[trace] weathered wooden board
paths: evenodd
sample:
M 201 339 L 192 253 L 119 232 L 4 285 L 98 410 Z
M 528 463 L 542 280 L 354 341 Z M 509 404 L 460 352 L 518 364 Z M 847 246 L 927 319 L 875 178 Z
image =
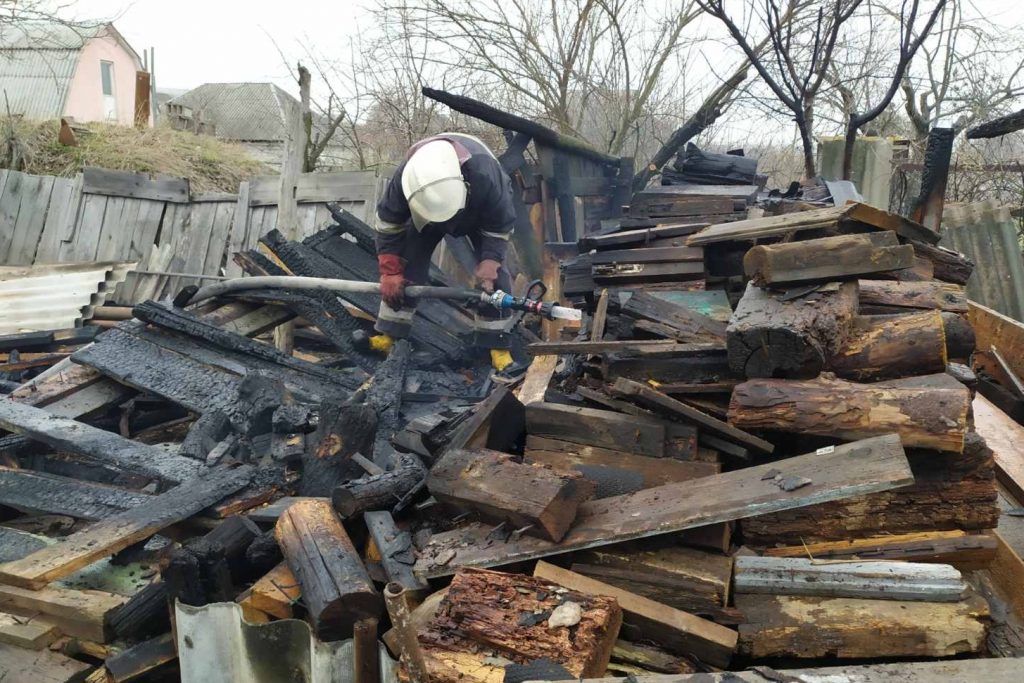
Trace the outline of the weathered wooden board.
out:
M 558 355 L 536 355 L 532 360 L 523 382 L 518 390 L 517 397 L 524 406 L 534 402 L 543 402 L 558 362 Z
M 39 650 L 29 650 L 15 645 L 0 643 L 0 680 L 16 683 L 72 683 L 83 680 L 87 673 L 92 670 L 93 666 L 47 649 Z
M 427 578 L 452 574 L 459 566 L 495 566 L 727 521 L 895 488 L 912 483 L 913 477 L 897 436 L 888 435 L 838 446 L 828 455 L 809 454 L 772 463 L 590 502 L 582 505 L 575 525 L 559 545 L 528 536 L 502 542 L 488 538 L 492 527 L 476 524 L 432 536 L 417 563 L 416 571 Z M 766 474 L 773 470 L 781 471 L 787 477 L 805 477 L 813 483 L 786 493 Z
M 552 437 L 584 445 L 591 445 L 655 457 L 665 456 L 666 427 L 664 423 L 653 418 L 627 416 L 609 411 L 556 404 L 534 402 L 526 406 L 527 432 L 532 435 Z
M 91 562 L 114 553 L 152 535 L 165 527 L 189 517 L 245 486 L 252 479 L 252 470 L 248 465 L 232 470 L 212 471 L 205 476 L 194 479 L 131 510 L 105 519 L 84 530 L 70 535 L 55 544 L 37 551 L 22 559 L 0 565 L 0 582 L 36 590 L 83 567 Z
M 106 642 L 106 622 L 108 614 L 127 601 L 126 597 L 96 590 L 78 590 L 49 585 L 36 591 L 0 583 L 0 609 L 7 613 L 30 617 L 41 615 L 56 625 L 66 635 L 96 642 Z
M 1024 427 L 1013 420 L 983 396 L 977 394 L 972 404 L 976 431 L 982 436 L 993 453 L 998 481 L 1020 502 L 1024 502 Z
M 163 449 L 138 443 L 114 434 L 71 419 L 54 416 L 44 410 L 5 399 L 0 401 L 0 427 L 44 443 L 56 449 L 80 454 L 99 463 L 131 473 L 177 483 L 194 476 L 204 468 L 203 464 L 191 459 L 169 453 Z
M 187 203 L 189 199 L 189 184 L 187 179 L 166 177 L 153 179 L 146 174 L 111 170 L 88 166 L 83 169 L 83 192 L 87 194 L 105 195 L 181 203 Z
M 985 533 L 970 533 L 960 530 L 887 535 L 841 541 L 809 543 L 791 546 L 765 548 L 764 554 L 773 557 L 806 557 L 824 560 L 898 560 L 916 562 L 935 562 L 953 565 L 963 570 L 986 567 L 995 556 L 997 543 L 993 535 Z
M 873 561 L 826 563 L 806 558 L 741 556 L 735 559 L 734 588 L 736 594 L 798 595 L 808 596 L 937 602 L 959 602 L 964 595 L 967 587 L 960 572 L 949 565 L 902 562 Z
M 747 595 L 735 596 L 736 607 L 744 613 L 747 622 L 740 625 L 740 652 L 751 657 L 785 657 L 815 658 L 822 657 L 855 658 L 906 657 L 944 657 L 984 650 L 989 603 L 976 594 L 963 601 L 950 603 L 763 595 Z
M 644 640 L 650 640 L 671 651 L 683 654 L 691 654 L 714 666 L 727 666 L 736 647 L 738 637 L 736 631 L 611 585 L 542 561 L 537 563 L 533 575 L 569 589 L 592 595 L 601 595 L 615 598 L 624 612 L 624 622 L 638 627 Z

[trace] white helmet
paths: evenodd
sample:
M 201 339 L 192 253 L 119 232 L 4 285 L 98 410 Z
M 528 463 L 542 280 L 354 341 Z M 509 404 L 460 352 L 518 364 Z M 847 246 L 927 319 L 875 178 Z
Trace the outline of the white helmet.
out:
M 408 203 L 415 227 L 420 231 L 427 223 L 439 223 L 449 220 L 466 205 L 467 191 L 457 151 L 451 143 L 445 140 L 433 140 L 417 148 L 406 163 L 401 180 L 404 195 Z

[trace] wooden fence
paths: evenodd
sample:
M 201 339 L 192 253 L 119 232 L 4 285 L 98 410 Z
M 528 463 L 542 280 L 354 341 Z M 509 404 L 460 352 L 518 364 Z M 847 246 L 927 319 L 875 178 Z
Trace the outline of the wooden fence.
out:
M 236 277 L 242 273 L 231 257 L 232 253 L 254 247 L 259 237 L 277 226 L 278 176 L 265 176 L 241 183 L 238 192 L 192 194 L 185 178 L 152 178 L 143 174 L 87 168 L 74 179 L 32 175 L 0 169 L 0 265 L 25 266 L 40 264 L 116 261 L 137 261 L 136 270 Z M 336 202 L 362 219 L 369 221 L 384 178 L 372 172 L 303 173 L 297 186 L 298 214 L 303 237 L 333 222 L 325 203 Z M 118 287 L 114 301 L 124 304 L 168 295 L 197 279 L 184 277 L 130 273 L 127 280 Z

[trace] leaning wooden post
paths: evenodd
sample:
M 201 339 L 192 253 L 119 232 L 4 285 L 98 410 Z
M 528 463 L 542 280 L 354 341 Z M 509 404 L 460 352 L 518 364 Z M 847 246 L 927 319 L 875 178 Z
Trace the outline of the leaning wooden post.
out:
M 414 606 L 410 604 L 411 592 L 400 584 L 393 582 L 386 585 L 384 592 L 385 603 L 394 628 L 398 636 L 397 640 L 399 647 L 401 659 L 405 664 L 411 683 L 429 683 L 429 677 L 426 663 L 418 641 L 418 637 L 415 629 L 411 623 L 411 616 Z
M 378 636 L 378 618 L 362 619 L 355 623 L 353 630 L 354 646 L 354 683 L 380 683 L 380 677 Z
M 306 148 L 306 133 L 303 123 L 304 111 L 309 110 L 310 94 L 310 72 L 299 63 L 298 68 L 298 78 L 301 104 L 299 108 L 285 111 L 286 123 L 285 142 L 281 166 L 277 221 L 277 228 L 290 240 L 297 240 L 301 238 L 297 211 L 297 185 L 304 163 Z M 274 329 L 275 348 L 290 355 L 294 345 L 294 322 L 290 321 Z

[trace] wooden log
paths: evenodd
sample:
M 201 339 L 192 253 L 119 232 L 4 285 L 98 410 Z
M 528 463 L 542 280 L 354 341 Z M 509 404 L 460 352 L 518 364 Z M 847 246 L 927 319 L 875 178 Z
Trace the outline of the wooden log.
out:
M 354 624 L 359 620 L 379 617 L 383 607 L 382 599 L 366 572 L 359 555 L 330 505 L 325 502 L 314 500 L 302 500 L 292 505 L 279 519 L 275 528 L 275 535 L 287 562 L 302 588 L 303 598 L 316 633 L 323 640 L 334 640 L 351 637 Z
M 668 483 L 686 481 L 719 473 L 722 467 L 717 463 L 688 461 L 667 457 L 651 457 L 596 446 L 575 444 L 571 442 L 553 438 L 529 435 L 524 450 L 524 462 L 546 465 L 562 471 L 574 471 L 597 482 L 616 478 L 617 473 L 621 479 L 637 478 L 636 490 L 658 486 Z M 595 497 L 603 497 L 600 482 Z
M 803 543 L 793 546 L 771 547 L 765 549 L 764 554 L 771 557 L 809 557 L 822 560 L 887 560 L 952 564 L 962 570 L 985 568 L 995 556 L 997 543 L 992 535 L 984 533 L 971 533 L 959 530 L 897 534 L 849 540 Z
M 27 436 L 32 439 L 44 443 L 57 450 L 79 454 L 101 464 L 133 474 L 154 478 L 170 483 L 178 483 L 194 476 L 205 467 L 195 460 L 171 454 L 160 448 L 139 443 L 75 420 L 55 416 L 42 409 L 5 399 L 0 401 L 0 428 Z
M 908 245 L 900 246 L 895 232 L 881 232 L 847 235 L 800 241 L 755 246 L 744 255 L 744 272 L 757 286 L 814 281 L 832 281 L 868 273 L 909 268 L 914 265 L 914 249 Z
M 491 526 L 471 525 L 449 532 L 434 534 L 422 550 L 415 570 L 425 578 L 448 575 L 461 565 L 495 566 L 667 533 L 835 500 L 892 489 L 912 483 L 913 479 L 898 437 L 889 435 L 835 447 L 831 453 L 820 455 L 815 453 L 676 484 L 669 484 L 626 495 L 588 502 L 581 507 L 576 524 L 558 545 L 527 535 L 501 542 L 489 538 Z M 809 479 L 813 483 L 784 492 L 767 474 L 773 470 L 797 479 Z
M 414 574 L 412 570 L 415 563 L 416 553 L 411 534 L 398 528 L 389 512 L 372 511 L 364 514 L 364 520 L 380 556 L 381 564 L 389 583 L 397 583 L 409 591 L 424 593 L 429 589 L 428 584 Z
M 542 561 L 534 568 L 534 576 L 578 592 L 615 598 L 622 609 L 625 623 L 637 627 L 643 638 L 657 643 L 670 651 L 682 654 L 691 654 L 713 666 L 726 667 L 737 645 L 737 633 L 725 627 L 619 588 Z
M 828 368 L 841 377 L 864 382 L 944 372 L 948 362 L 945 330 L 942 316 L 938 310 L 895 316 L 860 316 L 856 318 L 849 334 L 840 351 L 828 359 Z
M 105 557 L 147 538 L 165 527 L 192 516 L 249 483 L 252 476 L 251 467 L 244 466 L 233 470 L 212 471 L 204 477 L 199 477 L 126 512 L 105 519 L 84 530 L 71 534 L 57 543 L 37 551 L 22 559 L 0 565 L 0 582 L 37 590 L 50 582 L 68 575 L 96 560 Z
M 984 650 L 987 627 L 988 603 L 977 594 L 961 602 L 946 603 L 766 595 L 736 595 L 736 606 L 745 614 L 746 622 L 740 625 L 739 653 L 752 657 L 846 658 L 919 657 L 945 657 Z
M 791 298 L 749 284 L 727 327 L 727 350 L 729 367 L 741 377 L 815 377 L 824 367 L 827 359 L 839 351 L 852 326 L 858 307 L 857 285 L 853 283 L 832 283 L 802 296 Z
M 426 472 L 421 462 L 412 454 L 402 453 L 397 455 L 394 468 L 379 475 L 374 475 L 350 481 L 336 487 L 331 494 L 331 500 L 335 510 L 346 519 L 354 517 L 368 510 L 381 510 L 392 509 L 398 502 L 424 479 Z
M 976 336 L 970 322 L 961 315 L 950 312 L 942 312 L 944 335 L 946 340 L 947 354 L 950 359 L 966 361 L 976 349 Z
M 697 424 L 701 429 L 709 431 L 723 438 L 759 452 L 771 453 L 775 447 L 770 443 L 734 427 L 670 397 L 648 386 L 623 378 L 618 378 L 612 388 L 613 394 L 634 398 L 646 404 L 671 413 L 675 416 Z
M 527 532 L 555 542 L 560 541 L 574 521 L 579 505 L 593 495 L 596 485 L 579 473 L 558 472 L 541 466 L 515 463 L 510 455 L 484 449 L 474 450 L 450 450 L 430 471 L 427 482 L 428 490 L 439 500 L 461 509 L 475 512 L 495 522 L 509 521 L 516 529 L 529 528 Z
M 858 284 L 859 288 L 859 300 L 862 311 L 873 311 L 880 306 L 879 312 L 892 312 L 891 309 L 934 309 L 959 313 L 966 312 L 968 308 L 966 295 L 962 286 L 954 284 L 938 282 L 902 282 L 879 280 L 860 280 Z
M 633 319 L 650 321 L 667 327 L 672 339 L 687 343 L 720 343 L 725 339 L 726 325 L 687 307 L 675 304 L 645 292 L 633 293 L 622 309 L 623 314 Z
M 736 558 L 734 584 L 736 594 L 800 595 L 805 596 L 934 602 L 960 602 L 968 588 L 960 572 L 951 566 L 943 564 L 875 561 L 827 563 L 805 558 L 741 556 Z
M 820 435 L 840 439 L 858 439 L 892 433 L 898 434 L 904 445 L 959 453 L 963 452 L 971 393 L 962 385 L 937 388 L 891 386 L 887 383 L 857 384 L 825 375 L 812 380 L 753 379 L 738 385 L 732 395 L 729 408 L 729 423 L 747 429 L 764 429 Z
M 490 653 L 521 664 L 544 658 L 561 665 L 573 676 L 587 678 L 603 674 L 617 638 L 623 613 L 614 599 L 573 590 L 556 593 L 547 579 L 465 568 L 456 575 L 427 630 L 419 634 L 433 682 L 444 683 L 461 679 L 444 664 L 445 654 L 473 654 L 484 670 L 500 665 L 483 661 Z M 570 602 L 578 606 L 578 618 L 574 626 L 547 624 L 555 609 Z M 491 680 L 482 672 L 470 676 L 469 680 Z
M 741 616 L 727 607 L 730 599 L 733 559 L 727 555 L 671 544 L 629 544 L 587 551 L 574 555 L 572 571 L 677 609 L 704 617 L 720 623 L 739 623 Z
M 941 246 L 911 241 L 916 257 L 926 259 L 932 263 L 933 273 L 934 278 L 941 281 L 961 285 L 966 285 L 972 273 L 975 266 L 974 262 L 963 254 Z

